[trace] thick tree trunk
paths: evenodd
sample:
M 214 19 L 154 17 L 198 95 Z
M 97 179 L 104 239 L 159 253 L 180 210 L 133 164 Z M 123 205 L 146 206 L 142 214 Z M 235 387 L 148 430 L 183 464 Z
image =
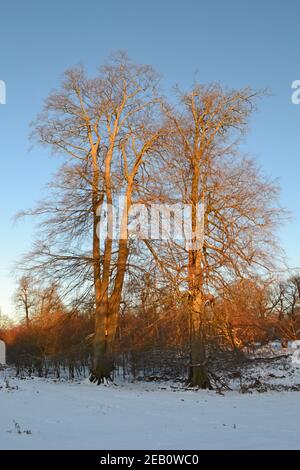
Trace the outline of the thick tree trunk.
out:
M 120 306 L 128 253 L 127 239 L 119 241 L 119 252 L 117 264 L 117 272 L 115 280 L 114 287 L 112 294 L 108 297 L 109 281 L 106 276 L 102 276 L 102 280 L 100 284 L 96 281 L 95 285 L 96 299 L 96 310 L 95 329 L 93 367 L 90 380 L 98 385 L 108 380 L 112 380 L 112 376 L 115 365 L 115 355 L 116 351 L 115 344 L 116 335 L 119 323 L 119 318 Z
M 93 265 L 94 285 L 95 307 L 95 325 L 93 349 L 93 363 L 90 377 L 90 381 L 99 384 L 111 378 L 113 367 L 112 361 L 110 357 L 107 330 L 107 320 L 109 307 L 108 298 L 110 264 L 111 248 L 111 240 L 106 241 L 102 272 L 101 271 L 101 259 L 100 242 L 98 230 L 100 221 L 100 210 L 103 200 L 103 196 L 99 198 L 99 171 L 96 152 L 92 145 L 93 169 L 93 192 L 92 196 L 93 218 Z
M 94 343 L 94 348 L 93 367 L 90 379 L 93 382 L 97 383 L 98 385 L 112 379 L 112 375 L 114 368 L 114 363 L 115 359 L 114 355 L 115 351 L 114 352 L 115 335 L 116 329 L 113 325 L 112 316 L 104 303 L 100 308 L 96 315 L 96 319 Z
M 191 347 L 191 363 L 189 371 L 189 378 L 188 382 L 191 387 L 198 387 L 202 389 L 210 389 L 211 387 L 209 378 L 206 367 L 206 357 L 204 349 L 203 341 L 200 335 L 195 335 L 192 340 Z
M 204 306 L 200 295 L 198 295 L 198 299 L 195 300 L 191 299 L 190 306 L 190 361 L 188 382 L 190 386 L 197 387 L 204 389 L 211 388 L 211 386 L 206 365 L 207 358 L 206 357 L 205 340 L 203 328 L 203 310 Z
M 93 349 L 93 365 L 90 380 L 95 383 L 99 384 L 111 379 L 111 375 L 113 370 L 113 361 L 110 356 L 107 326 L 108 311 L 109 309 L 107 296 L 103 291 L 103 286 L 100 286 L 99 291 L 97 289 L 97 282 L 95 285 L 96 306 L 95 317 L 95 331 Z
M 190 323 L 190 354 L 189 379 L 189 385 L 204 389 L 211 388 L 206 366 L 206 355 L 204 329 L 204 311 L 203 286 L 202 249 L 197 238 L 199 221 L 197 208 L 200 199 L 199 188 L 199 179 L 200 175 L 199 164 L 199 159 L 193 158 L 193 169 L 191 195 L 192 213 L 191 222 L 193 234 L 192 245 L 189 252 L 188 274 L 189 284 L 189 301 Z

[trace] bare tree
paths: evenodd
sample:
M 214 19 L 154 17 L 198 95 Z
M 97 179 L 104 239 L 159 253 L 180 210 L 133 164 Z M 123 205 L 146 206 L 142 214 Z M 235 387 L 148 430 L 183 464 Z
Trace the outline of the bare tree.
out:
M 27 276 L 23 276 L 19 281 L 19 285 L 16 290 L 14 298 L 17 308 L 22 309 L 25 314 L 25 322 L 28 327 L 30 323 L 30 316 L 31 310 L 36 304 L 36 298 L 35 289 L 31 277 Z
M 164 165 L 160 170 L 163 180 L 168 182 L 168 192 L 166 197 L 173 201 L 179 201 L 192 206 L 190 224 L 195 234 L 198 225 L 197 207 L 200 202 L 203 206 L 204 243 L 200 247 L 195 237 L 188 247 L 181 243 L 166 244 L 164 248 L 164 267 L 174 278 L 180 287 L 188 291 L 190 319 L 191 345 L 190 384 L 204 388 L 210 387 L 210 383 L 206 367 L 206 326 L 212 311 L 206 308 L 207 300 L 215 297 L 229 284 L 238 278 L 244 278 L 273 268 L 280 253 L 276 243 L 274 231 L 283 214 L 277 203 L 278 189 L 276 183 L 267 180 L 251 159 L 243 157 L 238 150 L 240 139 L 247 129 L 247 123 L 259 93 L 255 93 L 248 89 L 225 91 L 218 85 L 201 86 L 197 84 L 191 92 L 179 95 L 179 106 L 174 108 L 166 106 L 165 111 L 168 130 L 168 140 L 164 156 Z
M 287 280 L 286 285 L 286 290 L 285 294 L 287 305 L 287 313 L 293 320 L 300 311 L 300 276 L 298 275 L 294 275 Z
M 288 317 L 292 319 L 299 313 L 300 309 L 300 279 L 299 275 L 295 275 L 283 280 L 274 280 L 272 288 L 270 310 L 277 315 L 279 321 L 283 320 Z
M 115 340 L 119 319 L 120 303 L 129 254 L 130 242 L 127 231 L 127 215 L 140 187 L 146 184 L 147 175 L 145 168 L 158 143 L 161 133 L 156 118 L 159 100 L 157 94 L 157 76 L 151 67 L 133 64 L 124 54 L 119 54 L 100 68 L 98 76 L 92 80 L 87 77 L 82 67 L 67 71 L 60 90 L 51 94 L 46 101 L 43 112 L 34 124 L 34 136 L 40 144 L 50 146 L 54 152 L 63 154 L 66 160 L 51 188 L 51 196 L 48 201 L 42 203 L 31 213 L 42 217 L 41 227 L 43 235 L 28 258 L 32 267 L 62 282 L 68 292 L 81 291 L 82 296 L 89 296 L 91 284 L 94 290 L 95 312 L 94 361 L 91 380 L 100 383 L 110 377 L 114 366 Z M 113 230 L 113 205 L 121 192 L 126 202 L 119 213 L 120 234 L 116 239 Z M 103 228 L 101 215 L 105 209 L 107 231 Z M 99 226 L 103 229 L 99 236 Z
M 13 323 L 12 319 L 8 316 L 4 314 L 3 313 L 1 309 L 0 310 L 0 332 L 10 328 L 11 327 Z

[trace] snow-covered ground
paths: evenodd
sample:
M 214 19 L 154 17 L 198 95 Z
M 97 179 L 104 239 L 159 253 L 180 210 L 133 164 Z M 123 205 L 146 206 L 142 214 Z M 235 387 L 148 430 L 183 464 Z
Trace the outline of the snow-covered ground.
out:
M 86 380 L 77 382 L 55 381 L 35 378 L 19 379 L 13 377 L 11 372 L 7 370 L 0 373 L 0 449 L 300 449 L 300 392 L 275 392 L 244 394 L 233 391 L 221 395 L 211 391 L 195 391 L 180 389 L 173 384 L 143 383 L 130 383 L 97 387 Z

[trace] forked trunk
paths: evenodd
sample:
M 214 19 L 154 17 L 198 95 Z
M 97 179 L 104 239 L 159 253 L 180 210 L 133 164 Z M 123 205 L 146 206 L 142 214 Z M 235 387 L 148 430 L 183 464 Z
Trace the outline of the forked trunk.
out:
M 103 305 L 100 305 L 98 312 L 96 310 L 96 318 L 95 331 L 94 344 L 93 367 L 90 380 L 98 385 L 107 381 L 112 380 L 112 374 L 114 369 L 115 359 L 115 339 L 117 328 L 117 316 L 115 312 L 110 311 L 109 307 L 103 301 Z
M 112 380 L 112 376 L 115 366 L 116 344 L 116 338 L 119 322 L 120 305 L 128 255 L 128 251 L 127 240 L 121 240 L 119 243 L 119 252 L 117 264 L 117 272 L 115 280 L 114 287 L 112 294 L 108 296 L 109 285 L 102 278 L 102 282 L 95 282 L 96 302 L 96 308 L 95 331 L 94 343 L 93 366 L 90 378 L 90 381 L 99 384 L 103 383 L 108 380 Z

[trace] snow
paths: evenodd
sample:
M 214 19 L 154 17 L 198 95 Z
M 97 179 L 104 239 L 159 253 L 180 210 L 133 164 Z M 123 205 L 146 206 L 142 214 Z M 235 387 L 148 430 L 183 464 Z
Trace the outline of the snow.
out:
M 298 349 L 297 348 L 293 354 L 292 353 L 291 360 L 292 364 L 296 365 L 300 365 L 300 350 Z
M 288 343 L 288 347 L 292 349 L 300 349 L 300 340 L 295 340 L 293 341 L 289 341 Z
M 13 377 L 12 371 L 7 370 L 0 372 L 0 449 L 7 449 L 192 449 L 300 449 L 300 392 L 275 392 L 244 394 L 233 391 L 221 395 L 211 391 L 200 391 L 186 390 L 173 383 L 121 383 L 117 386 L 111 385 L 97 387 L 86 380 L 70 382 L 34 378 L 20 379 Z

